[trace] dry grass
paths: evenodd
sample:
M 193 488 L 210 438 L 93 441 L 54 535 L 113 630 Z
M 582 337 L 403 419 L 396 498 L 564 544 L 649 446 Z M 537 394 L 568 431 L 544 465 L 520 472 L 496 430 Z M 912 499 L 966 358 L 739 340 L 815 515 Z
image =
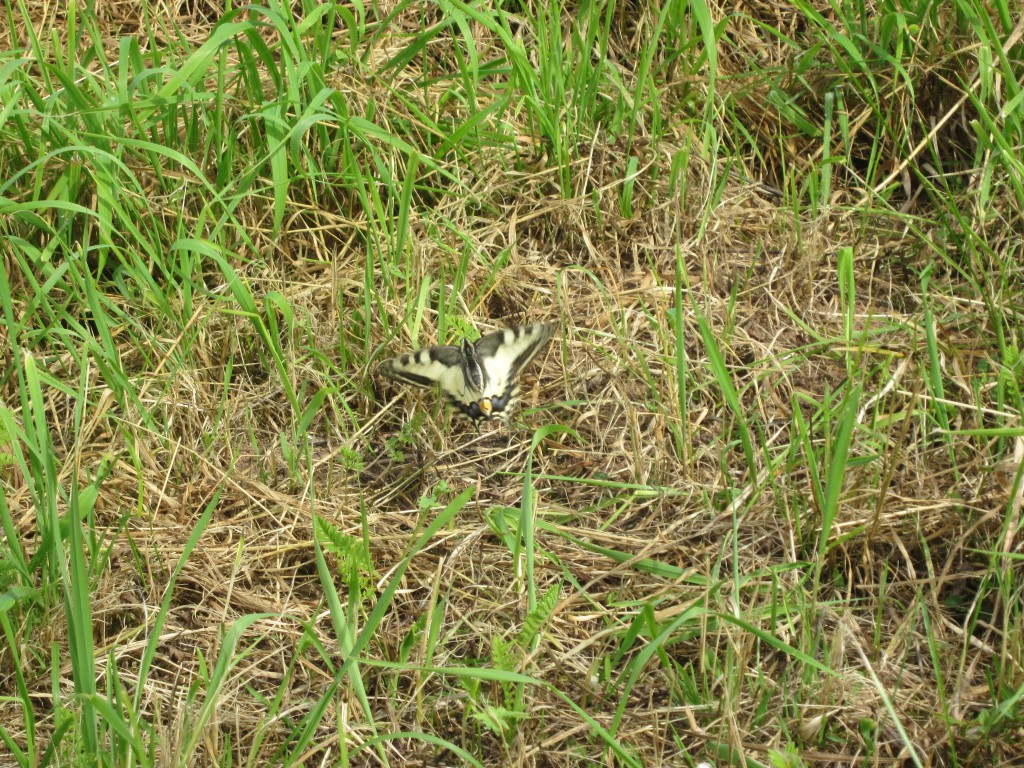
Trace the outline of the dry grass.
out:
M 713 19 L 728 18 L 717 73 L 747 140 L 721 112 L 720 129 L 735 161 L 731 169 L 701 149 L 688 105 L 708 98 L 703 79 L 667 69 L 657 136 L 645 110 L 633 141 L 601 131 L 570 151 L 571 195 L 559 192 L 560 171 L 523 114 L 518 143 L 445 154 L 438 166 L 463 186 L 426 169 L 410 212 L 403 255 L 358 204 L 357 186 L 312 175 L 291 186 L 281 228 L 275 232 L 273 187 L 251 193 L 234 210 L 235 228 L 217 238 L 203 188 L 185 177 L 186 195 L 145 166 L 132 169 L 152 193 L 145 205 L 168 232 L 218 241 L 265 316 L 264 296 L 280 295 L 293 316 L 271 332 L 284 350 L 286 376 L 301 408 L 325 391 L 305 429 L 253 318 L 233 304 L 226 277 L 209 261 L 187 304 L 161 274 L 181 323 L 169 326 L 141 291 L 129 311 L 137 325 L 111 339 L 132 396 L 49 341 L 37 347 L 58 486 L 88 486 L 107 463 L 92 513 L 91 617 L 100 694 L 114 677 L 135 698 L 147 642 L 160 631 L 137 711 L 151 725 L 152 764 L 179 765 L 182 746 L 197 738 L 188 763 L 462 765 L 457 756 L 412 733 L 429 733 L 459 745 L 487 765 L 619 764 L 564 695 L 646 766 L 765 763 L 790 745 L 808 765 L 1010 765 L 1024 759 L 1022 720 L 1010 712 L 1004 727 L 982 733 L 976 719 L 1024 684 L 1018 524 L 1020 417 L 1012 386 L 994 374 L 1006 349 L 1020 349 L 1021 219 L 1011 188 L 1001 185 L 988 210 L 975 209 L 977 168 L 952 197 L 965 219 L 953 223 L 915 175 L 889 202 L 863 203 L 865 159 L 875 150 L 896 170 L 920 132 L 919 111 L 954 103 L 948 70 L 969 57 L 970 42 L 950 40 L 946 75 L 938 67 L 920 99 L 894 83 L 892 125 L 884 126 L 848 91 L 851 160 L 836 171 L 826 204 L 794 207 L 793 188 L 821 165 L 821 148 L 792 128 L 752 69 L 799 71 L 792 53 L 754 21 L 800 37 L 807 21 L 794 4 L 713 5 Z M 526 320 L 556 319 L 563 332 L 524 376 L 525 411 L 515 427 L 453 425 L 442 399 L 373 376 L 382 357 L 439 341 L 438 296 L 449 290 L 444 324 L 470 318 L 482 330 Z M 426 75 L 458 69 L 442 37 L 396 74 L 380 67 L 437 17 L 409 6 L 367 44 L 361 70 L 340 66 L 326 76 L 357 116 L 376 102 L 378 123 L 406 140 L 437 140 L 396 93 L 456 124 L 470 112 L 421 87 Z M 337 679 L 344 657 L 314 555 L 315 515 L 367 545 L 372 565 L 357 593 L 329 548 L 327 559 L 356 634 L 428 521 L 466 487 L 473 497 L 409 562 L 358 667 L 371 706 L 372 726 L 354 687 Z M 66 708 L 75 706 L 67 620 L 58 600 L 46 621 L 14 625 L 40 743 L 59 726 L 52 708 L 54 674 Z M 826 525 L 821 499 L 845 396 L 862 386 L 840 503 Z M 532 454 L 536 560 L 531 574 L 500 520 L 517 520 L 534 429 L 551 422 L 571 429 L 545 434 Z M 468 683 L 465 668 L 513 669 L 545 684 L 525 686 L 523 714 L 502 737 L 472 715 L 509 704 L 509 685 L 490 678 Z M 31 478 L 9 463 L 2 486 L 13 527 L 29 556 L 41 547 Z M 625 80 L 657 11 L 631 3 L 618 8 L 608 53 Z M 199 45 L 221 13 L 208 3 L 154 4 L 153 23 Z M 0 654 L 0 724 L 22 749 L 29 739 L 9 652 Z M 122 36 L 147 27 L 133 2 L 96 6 L 111 60 Z M 969 102 L 933 140 L 950 163 L 973 157 Z M 951 435 L 939 434 L 924 314 L 933 313 Z M 12 368 L 27 349 L 4 328 L 4 403 L 28 422 Z M 255 613 L 220 687 L 207 688 L 229 626 Z M 742 412 L 730 409 L 699 326 L 702 316 L 713 330 Z M 537 598 L 553 587 L 558 597 L 528 648 L 514 646 Z M 844 247 L 854 252 L 853 344 L 837 264 Z M 409 170 L 398 154 L 376 183 L 393 200 Z M 33 289 L 6 254 L 15 305 L 28 313 Z M 297 727 L 326 695 L 328 711 L 296 755 Z M 794 100 L 810 116 L 829 74 L 819 71 Z M 674 322 L 681 319 L 687 393 L 681 410 Z M 472 27 L 483 62 L 502 48 L 488 29 Z M 56 25 L 52 4 L 29 4 L 40 29 Z M 420 286 L 429 285 L 422 323 L 406 322 Z M 631 216 L 624 215 L 620 195 L 635 158 Z M 209 504 L 216 504 L 196 548 L 188 539 Z M 248 107 L 228 104 L 246 143 Z M 409 734 L 353 754 L 373 734 Z M 739 444 L 742 428 L 754 435 L 754 467 Z M 200 168 L 215 178 L 218 158 L 197 153 Z M 689 153 L 683 177 L 673 180 L 672 158 Z M 1019 430 L 1003 436 L 963 433 L 995 426 Z M 925 297 L 919 275 L 930 264 L 932 290 Z M 154 621 L 170 588 L 170 608 L 159 628 Z M 15 24 L 5 36 L 24 45 L 28 35 Z M 46 674 L 51 647 L 59 651 L 60 668 Z M 908 137 L 884 133 L 905 121 Z

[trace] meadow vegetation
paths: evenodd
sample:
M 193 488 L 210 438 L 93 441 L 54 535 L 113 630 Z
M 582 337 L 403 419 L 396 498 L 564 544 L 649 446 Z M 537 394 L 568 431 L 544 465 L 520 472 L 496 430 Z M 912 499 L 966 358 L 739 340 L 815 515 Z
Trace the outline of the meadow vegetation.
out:
M 521 766 L 1007 766 L 1024 764 L 1024 570 L 1021 523 L 1024 446 L 1024 14 L 1018 0 L 551 0 L 214 3 L 5 0 L 0 7 L 0 754 L 2 766 L 512 765 Z M 382 359 L 412 349 L 537 319 L 558 322 L 561 331 L 523 376 L 523 403 L 509 426 L 455 424 L 442 397 L 376 376 Z

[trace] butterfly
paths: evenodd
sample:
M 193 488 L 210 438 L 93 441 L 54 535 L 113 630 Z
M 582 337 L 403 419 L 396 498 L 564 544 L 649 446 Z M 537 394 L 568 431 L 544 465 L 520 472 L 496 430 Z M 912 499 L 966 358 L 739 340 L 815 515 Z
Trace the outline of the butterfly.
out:
M 389 377 L 418 386 L 429 386 L 437 382 L 461 414 L 469 418 L 478 426 L 482 421 L 493 418 L 507 419 L 519 395 L 518 374 L 539 352 L 555 333 L 556 325 L 552 323 L 534 323 L 504 329 L 483 336 L 474 343 L 464 338 L 459 346 L 434 346 L 396 356 L 382 364 L 381 371 Z

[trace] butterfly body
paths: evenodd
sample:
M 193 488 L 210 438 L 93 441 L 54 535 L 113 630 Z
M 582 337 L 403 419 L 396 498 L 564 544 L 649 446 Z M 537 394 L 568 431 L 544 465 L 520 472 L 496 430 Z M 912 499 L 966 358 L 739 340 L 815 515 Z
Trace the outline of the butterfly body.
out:
M 419 386 L 439 384 L 460 413 L 477 423 L 490 418 L 507 418 L 518 397 L 518 374 L 537 354 L 554 334 L 555 324 L 536 323 L 503 329 L 484 336 L 474 343 L 464 339 L 460 346 L 435 346 L 397 356 L 385 362 L 381 370 L 390 377 Z

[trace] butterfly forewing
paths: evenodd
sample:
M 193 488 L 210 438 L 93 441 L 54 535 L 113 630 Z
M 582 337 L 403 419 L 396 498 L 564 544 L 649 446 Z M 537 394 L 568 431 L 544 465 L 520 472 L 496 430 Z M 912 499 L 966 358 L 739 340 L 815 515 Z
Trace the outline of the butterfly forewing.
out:
M 462 355 L 458 347 L 450 346 L 437 346 L 403 354 L 388 360 L 382 367 L 382 371 L 393 378 L 419 386 L 429 386 L 435 383 L 440 383 L 453 369 L 461 372 Z
M 460 406 L 468 406 L 477 400 L 467 385 L 463 370 L 463 354 L 459 347 L 451 346 L 435 346 L 397 356 L 385 362 L 380 370 L 390 377 L 418 386 L 424 387 L 439 384 L 448 396 Z

